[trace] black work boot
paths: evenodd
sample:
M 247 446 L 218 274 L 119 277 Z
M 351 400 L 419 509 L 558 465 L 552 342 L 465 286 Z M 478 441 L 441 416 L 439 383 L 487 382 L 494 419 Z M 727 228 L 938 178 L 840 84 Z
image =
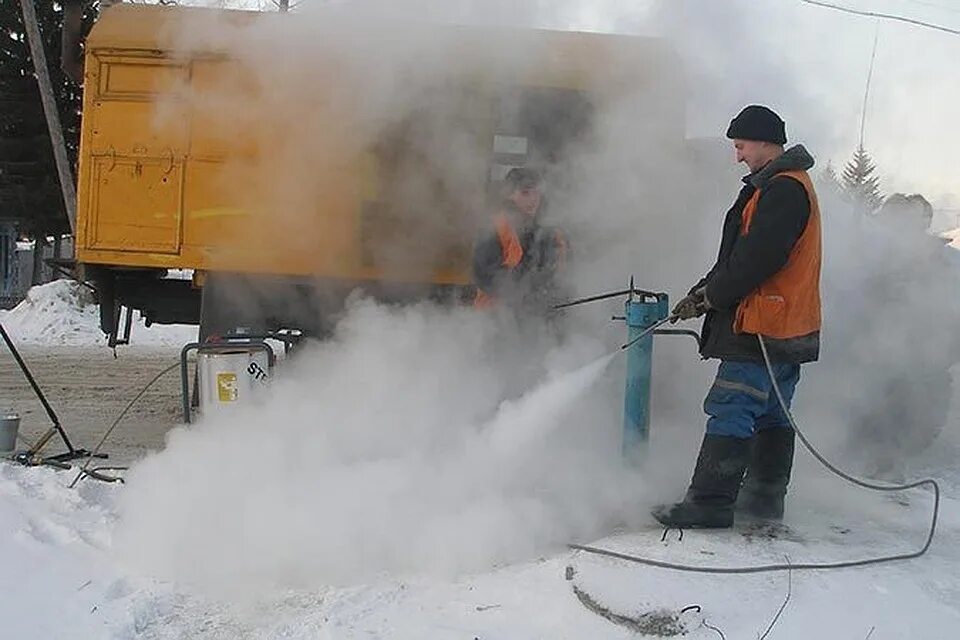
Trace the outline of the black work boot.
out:
M 784 512 L 784 499 L 791 476 L 795 444 L 795 431 L 791 428 L 776 427 L 759 431 L 754 437 L 750 463 L 737 505 L 738 509 L 755 517 L 765 519 L 782 519 Z
M 678 528 L 730 528 L 734 523 L 734 507 L 750 454 L 750 440 L 726 436 L 707 435 L 703 439 L 690 487 L 683 501 L 672 505 L 661 505 L 652 510 L 652 515 L 664 526 Z

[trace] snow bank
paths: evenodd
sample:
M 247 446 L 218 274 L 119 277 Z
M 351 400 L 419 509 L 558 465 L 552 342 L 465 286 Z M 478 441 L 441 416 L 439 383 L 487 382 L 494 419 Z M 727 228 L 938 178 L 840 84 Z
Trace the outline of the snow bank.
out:
M 960 250 L 960 227 L 957 228 L 950 231 L 948 231 L 941 233 L 940 237 L 948 240 L 948 246 L 955 249 Z
M 31 288 L 23 301 L 12 310 L 0 312 L 0 321 L 14 340 L 20 344 L 43 345 L 96 346 L 106 344 L 106 338 L 99 328 L 99 311 L 90 292 L 81 285 L 71 280 L 57 280 L 46 284 Z M 139 313 L 135 311 L 130 341 L 137 346 L 181 346 L 196 339 L 197 333 L 196 327 L 185 325 L 154 325 L 148 328 Z
M 105 340 L 99 326 L 97 309 L 91 297 L 85 293 L 79 284 L 66 280 L 59 280 L 31 288 L 23 301 L 10 311 L 0 311 L 0 320 L 16 342 L 32 344 L 60 344 L 77 345 L 102 344 Z
M 946 241 L 946 248 L 947 258 L 949 263 L 960 269 L 960 227 L 949 231 L 940 233 L 939 237 Z

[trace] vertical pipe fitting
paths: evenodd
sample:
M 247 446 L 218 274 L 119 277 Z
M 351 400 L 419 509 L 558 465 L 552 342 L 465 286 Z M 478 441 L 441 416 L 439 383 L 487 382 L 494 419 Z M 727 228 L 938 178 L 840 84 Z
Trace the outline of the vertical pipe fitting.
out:
M 624 401 L 622 454 L 629 464 L 639 464 L 642 460 L 649 437 L 653 333 L 639 340 L 627 350 L 626 376 Z M 665 293 L 652 296 L 642 294 L 635 298 L 631 295 L 625 304 L 625 316 L 628 329 L 628 341 L 631 342 L 645 330 L 657 322 L 667 317 L 669 305 L 668 297 Z

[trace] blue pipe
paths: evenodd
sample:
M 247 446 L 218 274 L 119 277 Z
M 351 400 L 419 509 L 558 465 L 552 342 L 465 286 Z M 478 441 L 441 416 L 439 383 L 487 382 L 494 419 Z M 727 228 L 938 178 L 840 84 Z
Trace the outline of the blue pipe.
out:
M 639 340 L 627 350 L 627 364 L 624 402 L 622 451 L 627 462 L 639 463 L 646 448 L 649 437 L 653 333 Z M 641 295 L 635 300 L 632 294 L 625 304 L 625 318 L 628 329 L 628 342 L 634 340 L 644 330 L 660 320 L 666 318 L 669 312 L 669 303 L 667 294 Z

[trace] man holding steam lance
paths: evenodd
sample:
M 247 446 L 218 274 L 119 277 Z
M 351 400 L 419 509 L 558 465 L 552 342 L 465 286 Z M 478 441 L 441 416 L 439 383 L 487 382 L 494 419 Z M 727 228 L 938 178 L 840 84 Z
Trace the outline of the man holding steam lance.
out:
M 735 506 L 756 517 L 782 519 L 785 496 L 792 469 L 795 434 L 777 399 L 757 336 L 762 336 L 768 351 L 776 381 L 788 406 L 800 376 L 800 365 L 819 359 L 820 310 L 821 220 L 815 189 L 807 172 L 815 162 L 801 144 L 785 150 L 785 124 L 779 116 L 764 106 L 750 105 L 731 121 L 726 136 L 733 140 L 738 162 L 744 162 L 751 171 L 724 223 L 718 259 L 710 271 L 673 310 L 674 321 L 705 316 L 700 348 L 702 357 L 720 359 L 718 374 L 705 400 L 706 430 L 689 488 L 682 502 L 655 507 L 653 516 L 667 527 L 727 528 L 733 525 Z

